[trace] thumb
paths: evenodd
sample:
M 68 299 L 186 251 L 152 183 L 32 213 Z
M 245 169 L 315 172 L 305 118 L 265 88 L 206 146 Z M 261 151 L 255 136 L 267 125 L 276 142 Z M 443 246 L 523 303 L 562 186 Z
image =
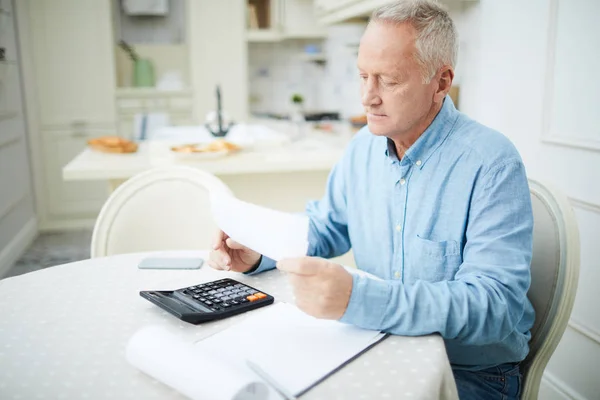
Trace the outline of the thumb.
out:
M 248 248 L 230 238 L 227 238 L 226 241 L 227 246 L 232 249 L 235 250 L 245 250 Z

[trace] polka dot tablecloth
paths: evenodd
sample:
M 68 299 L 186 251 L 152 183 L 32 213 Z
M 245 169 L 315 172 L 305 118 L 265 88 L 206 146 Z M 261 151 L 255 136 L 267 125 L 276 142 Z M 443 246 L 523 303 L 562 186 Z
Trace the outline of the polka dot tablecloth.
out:
M 224 277 L 230 277 L 259 288 L 274 296 L 279 301 L 293 301 L 289 284 L 284 275 L 275 270 L 255 276 L 216 271 L 206 266 L 198 270 L 139 270 L 136 265 L 149 253 L 114 256 L 83 261 L 50 268 L 0 281 L 0 399 L 183 399 L 182 395 L 129 365 L 125 358 L 125 347 L 130 337 L 145 325 L 160 325 L 187 340 L 200 340 L 246 317 L 251 313 L 207 324 L 193 325 L 182 322 L 140 297 L 139 290 L 174 289 Z M 442 338 L 435 336 L 413 337 L 390 336 L 304 394 L 303 399 L 457 399 L 456 389 Z M 205 256 L 203 252 L 193 254 Z

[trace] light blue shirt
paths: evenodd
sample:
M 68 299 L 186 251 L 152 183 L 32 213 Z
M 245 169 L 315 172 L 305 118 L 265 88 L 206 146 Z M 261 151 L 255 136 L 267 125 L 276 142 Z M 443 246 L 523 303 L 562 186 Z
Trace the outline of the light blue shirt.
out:
M 529 332 L 534 320 L 534 310 L 526 295 L 530 282 L 533 218 L 526 172 L 518 152 L 505 136 L 474 121 L 456 110 L 448 96 L 441 110 L 429 127 L 399 161 L 391 140 L 370 134 L 366 126 L 350 143 L 343 157 L 330 173 L 324 198 L 319 201 L 309 203 L 306 212 L 310 218 L 309 255 L 328 258 L 342 255 L 352 248 L 357 267 L 382 279 L 354 275 L 351 298 L 341 321 L 361 327 L 410 336 L 438 333 L 444 338 L 449 358 L 455 368 L 477 369 L 524 359 L 528 353 Z M 257 272 L 272 268 L 275 262 L 264 257 Z

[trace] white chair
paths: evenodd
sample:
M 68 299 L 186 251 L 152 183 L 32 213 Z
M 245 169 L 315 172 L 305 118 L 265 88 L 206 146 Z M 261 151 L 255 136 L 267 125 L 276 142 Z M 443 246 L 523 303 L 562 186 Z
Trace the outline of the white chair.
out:
M 563 335 L 571 313 L 578 283 L 580 243 L 576 219 L 568 200 L 563 194 L 531 179 L 529 183 L 534 216 L 533 255 L 531 267 L 532 281 L 528 294 L 536 313 L 530 344 L 530 353 L 521 365 L 524 378 L 522 398 L 526 400 L 537 399 L 540 383 L 545 367 Z
M 231 193 L 230 189 L 220 180 L 207 172 L 188 167 L 175 167 L 157 168 L 134 176 L 116 189 L 104 205 L 95 224 L 92 238 L 91 251 L 91 258 L 134 252 L 172 250 L 198 250 L 210 248 L 211 240 L 217 228 L 211 215 L 209 191 L 223 191 Z

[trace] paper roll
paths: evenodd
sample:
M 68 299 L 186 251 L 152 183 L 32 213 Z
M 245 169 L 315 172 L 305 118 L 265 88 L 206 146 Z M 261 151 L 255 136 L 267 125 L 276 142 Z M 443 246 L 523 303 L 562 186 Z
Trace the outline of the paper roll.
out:
M 267 385 L 248 370 L 240 369 L 239 365 L 230 365 L 215 355 L 201 351 L 192 344 L 185 342 L 162 327 L 151 326 L 143 328 L 134 334 L 127 345 L 126 356 L 129 363 L 149 375 L 194 400 L 265 400 L 269 398 L 269 389 Z

